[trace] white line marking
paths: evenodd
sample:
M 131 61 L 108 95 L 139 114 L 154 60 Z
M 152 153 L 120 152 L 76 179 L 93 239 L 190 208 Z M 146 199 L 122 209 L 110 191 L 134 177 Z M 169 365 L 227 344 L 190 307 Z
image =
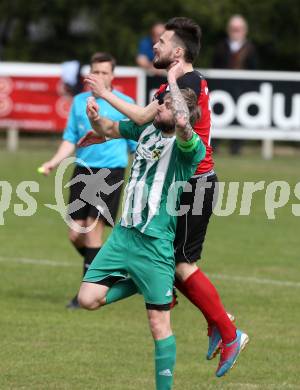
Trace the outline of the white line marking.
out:
M 37 259 L 21 258 L 17 258 L 5 257 L 1 256 L 0 258 L 0 262 L 14 262 L 22 264 L 30 264 L 46 266 L 52 266 L 57 267 L 55 266 L 64 267 L 74 267 L 78 265 L 74 262 L 68 262 L 54 261 L 46 259 Z
M 260 278 L 253 277 L 249 277 L 237 276 L 220 274 L 208 273 L 210 277 L 223 280 L 227 280 L 239 282 L 247 282 L 255 284 L 263 284 L 279 286 L 300 288 L 300 283 L 298 282 L 293 282 L 289 281 Z
M 266 384 L 268 383 L 264 384 L 263 385 L 264 390 L 265 389 L 284 389 L 299 389 L 299 386 L 298 386 L 291 384 L 284 383 L 272 384 Z M 257 389 L 261 389 L 262 387 L 261 388 L 262 385 L 256 384 L 246 383 L 232 383 L 228 382 L 227 385 L 229 385 L 234 388 L 235 387 L 240 387 L 244 389 L 250 388 Z
M 222 280 L 229 280 L 234 282 L 255 284 L 272 285 L 282 287 L 289 287 L 300 288 L 300 282 L 294 282 L 282 280 L 266 279 L 264 278 L 248 277 L 229 275 L 210 273 L 206 273 L 209 277 Z M 40 259 L 18 258 L 6 257 L 0 256 L 0 262 L 14 262 L 22 264 L 31 264 L 44 266 L 63 267 L 76 267 L 79 265 L 74 261 L 58 261 L 46 259 Z

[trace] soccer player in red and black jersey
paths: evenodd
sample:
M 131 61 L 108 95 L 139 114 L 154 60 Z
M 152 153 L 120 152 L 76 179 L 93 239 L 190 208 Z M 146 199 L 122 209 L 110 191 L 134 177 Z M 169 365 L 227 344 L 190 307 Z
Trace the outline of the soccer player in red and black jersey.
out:
M 207 228 L 213 207 L 214 194 L 217 182 L 210 143 L 211 116 L 207 83 L 203 76 L 193 68 L 193 64 L 200 51 L 201 28 L 193 20 L 183 17 L 177 17 L 169 20 L 165 25 L 166 30 L 154 46 L 155 57 L 153 63 L 155 67 L 162 69 L 168 69 L 176 64 L 180 63 L 177 83 L 180 88 L 192 88 L 198 97 L 198 103 L 201 110 L 201 119 L 194 127 L 195 132 L 200 136 L 206 147 L 206 156 L 197 169 L 194 176 L 189 181 L 190 189 L 181 195 L 181 205 L 189 205 L 189 211 L 185 214 L 178 217 L 176 237 L 174 243 L 176 266 L 176 281 L 175 286 L 202 312 L 208 323 L 209 346 L 207 356 L 210 361 L 221 350 L 220 362 L 216 372 L 217 377 L 225 375 L 235 362 L 239 354 L 248 341 L 248 336 L 234 326 L 223 306 L 217 290 L 204 273 L 196 266 L 196 261 L 200 259 Z M 104 89 L 100 82 L 91 75 L 85 80 L 95 94 L 101 96 L 136 123 L 141 124 L 149 122 L 153 120 L 159 104 L 169 88 L 168 84 L 162 85 L 156 93 L 154 101 L 145 107 L 141 107 L 121 101 Z M 120 293 L 119 300 L 132 294 L 134 290 L 131 285 L 127 294 L 123 283 L 123 289 Z M 203 195 L 198 199 L 202 187 Z

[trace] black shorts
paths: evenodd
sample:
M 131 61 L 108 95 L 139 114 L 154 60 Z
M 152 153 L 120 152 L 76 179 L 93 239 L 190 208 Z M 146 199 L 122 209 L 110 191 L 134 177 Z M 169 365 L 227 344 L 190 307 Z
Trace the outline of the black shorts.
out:
M 125 168 L 88 168 L 76 165 L 71 181 L 72 180 L 78 181 L 70 186 L 69 208 L 68 213 L 69 217 L 74 220 L 84 220 L 90 217 L 97 219 L 100 218 L 104 220 L 107 226 L 111 226 L 117 215 L 122 187 L 122 185 L 112 191 L 109 187 L 115 185 L 124 179 Z M 110 173 L 106 176 L 109 169 Z
M 185 262 L 191 263 L 196 261 L 201 258 L 201 254 L 209 220 L 211 216 L 214 204 L 217 199 L 217 194 L 218 186 L 216 185 L 218 181 L 216 174 L 212 174 L 205 177 L 201 176 L 196 178 L 192 178 L 188 181 L 192 186 L 192 192 L 183 192 L 180 199 L 180 205 L 189 205 L 189 211 L 185 214 L 178 217 L 177 222 L 176 236 L 174 242 L 175 259 L 176 263 Z M 204 187 L 205 182 L 208 188 Z M 214 196 L 215 191 L 216 191 L 216 195 Z

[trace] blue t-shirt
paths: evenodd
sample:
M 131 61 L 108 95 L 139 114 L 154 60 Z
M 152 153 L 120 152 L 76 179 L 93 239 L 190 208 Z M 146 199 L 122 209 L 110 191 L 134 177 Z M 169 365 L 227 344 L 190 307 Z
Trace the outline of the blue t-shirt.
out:
M 150 36 L 142 38 L 139 42 L 138 49 L 138 55 L 143 55 L 147 57 L 149 61 L 153 61 L 154 57 L 153 46 L 153 42 Z
M 80 160 L 84 161 L 86 165 L 92 168 L 125 168 L 128 163 L 128 148 L 131 153 L 136 151 L 136 142 L 123 139 L 115 139 L 101 144 L 97 144 L 76 149 L 77 164 L 82 166 L 83 164 Z M 76 145 L 80 138 L 82 138 L 86 133 L 92 129 L 91 125 L 87 116 L 86 111 L 87 98 L 92 96 L 91 92 L 86 92 L 76 95 L 74 98 L 68 120 L 67 126 L 63 134 L 63 140 L 65 140 Z M 100 112 L 101 116 L 108 118 L 114 121 L 119 121 L 126 118 L 123 114 L 118 111 L 106 101 L 104 99 L 98 98 L 96 100 L 100 108 Z M 118 91 L 112 90 L 113 93 L 125 101 L 132 103 L 134 100 Z

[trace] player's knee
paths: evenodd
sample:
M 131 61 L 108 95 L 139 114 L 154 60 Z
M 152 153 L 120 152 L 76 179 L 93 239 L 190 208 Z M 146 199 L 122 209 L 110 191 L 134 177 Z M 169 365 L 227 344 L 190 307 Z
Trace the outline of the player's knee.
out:
M 78 299 L 79 305 L 83 308 L 88 310 L 92 310 L 93 306 L 93 301 L 89 295 L 84 292 L 79 291 L 78 295 Z
M 103 305 L 105 304 L 105 299 L 102 298 L 102 299 L 85 289 L 80 289 L 79 293 L 78 294 L 78 299 L 79 305 L 83 308 L 87 310 L 95 310 L 99 308 Z
M 155 315 L 149 317 L 149 324 L 152 335 L 154 339 L 161 339 L 165 338 L 169 336 L 171 332 L 171 329 L 170 322 L 165 320 L 160 317 L 162 316 L 155 316 Z
M 196 263 L 191 263 L 181 262 L 176 265 L 176 277 L 180 282 L 184 281 L 198 269 Z
M 162 330 L 161 326 L 161 322 L 156 318 L 150 318 L 149 321 L 150 329 L 154 339 L 155 339 L 159 338 L 159 334 L 160 334 Z

